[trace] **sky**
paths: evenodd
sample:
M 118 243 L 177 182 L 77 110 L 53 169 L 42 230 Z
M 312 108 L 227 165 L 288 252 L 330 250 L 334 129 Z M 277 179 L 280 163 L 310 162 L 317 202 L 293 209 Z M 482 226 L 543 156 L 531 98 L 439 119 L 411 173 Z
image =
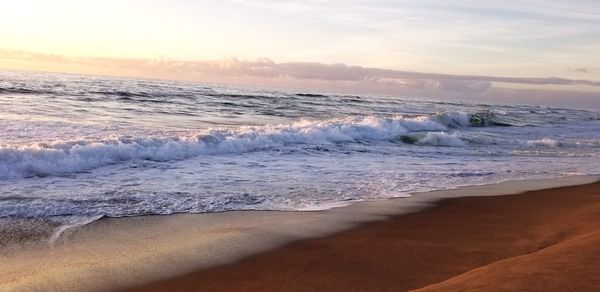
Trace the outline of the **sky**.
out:
M 346 0 L 236 0 L 209 1 L 175 0 L 166 1 L 150 0 L 54 0 L 0 0 L 0 68 L 101 74 L 247 84 L 395 93 L 400 94 L 427 91 L 434 95 L 460 95 L 460 91 L 498 94 L 499 90 L 536 92 L 541 98 L 564 97 L 568 91 L 600 103 L 600 0 L 555 1 L 551 0 L 478 1 L 472 0 L 380 0 L 368 1 Z

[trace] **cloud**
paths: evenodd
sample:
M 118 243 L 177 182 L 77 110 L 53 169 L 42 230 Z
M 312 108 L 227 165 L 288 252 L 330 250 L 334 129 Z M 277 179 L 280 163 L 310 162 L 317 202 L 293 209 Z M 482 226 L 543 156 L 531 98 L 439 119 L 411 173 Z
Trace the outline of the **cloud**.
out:
M 372 68 L 342 64 L 329 64 L 305 62 L 277 63 L 267 58 L 249 61 L 232 58 L 218 61 L 178 61 L 169 59 L 161 60 L 147 60 L 142 67 L 149 67 L 155 70 L 173 70 L 181 72 L 244 76 L 278 78 L 289 78 L 311 80 L 334 81 L 373 81 L 377 83 L 382 81 L 393 82 L 400 86 L 431 89 L 436 88 L 446 90 L 484 91 L 490 87 L 493 82 L 536 85 L 577 85 L 600 86 L 600 82 L 587 80 L 552 77 L 508 77 L 427 73 Z
M 491 83 L 486 80 L 474 80 L 451 75 L 432 74 L 386 70 L 341 64 L 328 64 L 304 62 L 277 63 L 272 60 L 266 58 L 255 60 L 240 60 L 236 58 L 231 58 L 215 61 L 182 61 L 165 58 L 161 59 L 122 59 L 83 57 L 69 57 L 58 55 L 13 51 L 0 50 L 0 60 L 7 60 L 49 64 L 50 63 L 94 67 L 112 68 L 116 71 L 123 70 L 159 74 L 164 73 L 179 79 L 193 79 L 202 80 L 202 76 L 209 76 L 213 79 L 219 76 L 224 77 L 245 77 L 275 79 L 285 79 L 328 82 L 356 82 L 376 85 L 380 84 L 393 85 L 398 88 L 460 91 L 483 91 L 490 87 Z
M 582 67 L 581 68 L 577 68 L 573 70 L 574 72 L 579 73 L 586 74 L 598 72 L 600 71 L 600 69 L 596 68 Z
M 553 77 L 509 77 L 428 73 L 374 68 L 341 64 L 327 64 L 312 62 L 291 62 L 279 63 L 267 58 L 252 60 L 242 60 L 234 58 L 212 61 L 185 61 L 166 58 L 154 59 L 121 59 L 111 58 L 77 57 L 16 51 L 0 50 L 0 64 L 7 61 L 33 64 L 50 68 L 54 65 L 68 66 L 72 72 L 99 73 L 137 77 L 165 78 L 211 82 L 238 83 L 260 85 L 295 86 L 296 88 L 329 89 L 341 88 L 361 92 L 465 97 L 475 93 L 480 97 L 486 96 L 501 99 L 501 95 L 517 100 L 514 96 L 531 95 L 533 91 L 503 90 L 494 86 L 496 83 L 534 86 L 537 90 L 541 86 L 552 85 L 600 87 L 599 81 Z M 537 99 L 552 97 L 551 91 L 537 91 L 535 95 Z M 595 98 L 597 103 L 598 92 L 576 95 L 588 98 Z M 580 68 L 575 71 L 590 72 L 592 68 Z M 558 94 L 569 96 L 564 90 Z

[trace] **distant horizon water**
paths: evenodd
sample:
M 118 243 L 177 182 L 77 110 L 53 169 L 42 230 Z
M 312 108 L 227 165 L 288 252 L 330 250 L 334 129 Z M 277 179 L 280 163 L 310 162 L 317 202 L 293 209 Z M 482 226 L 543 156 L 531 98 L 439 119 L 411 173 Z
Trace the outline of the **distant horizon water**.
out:
M 35 76 L 39 75 L 54 76 L 76 76 L 92 78 L 98 78 L 157 81 L 208 86 L 235 88 L 239 90 L 253 90 L 259 88 L 265 90 L 291 92 L 308 92 L 327 95 L 353 95 L 390 98 L 399 97 L 424 101 L 457 102 L 471 104 L 483 104 L 541 106 L 588 110 L 600 112 L 600 99 L 596 102 L 597 98 L 592 91 L 568 89 L 563 91 L 542 86 L 542 88 L 528 87 L 493 87 L 492 93 L 488 92 L 481 92 L 477 93 L 458 91 L 445 91 L 433 92 L 425 90 L 421 92 L 417 90 L 411 93 L 393 92 L 380 92 L 376 89 L 362 89 L 331 86 L 312 88 L 307 84 L 290 85 L 273 83 L 259 84 L 253 84 L 248 82 L 224 80 L 218 81 L 174 78 L 155 76 L 146 77 L 133 75 L 91 72 L 81 73 L 73 71 L 21 69 L 14 69 L 0 68 L 0 73 L 6 75 L 30 75 Z M 529 79 L 543 79 L 552 80 L 557 77 L 515 77 L 513 79 L 525 82 Z M 455 77 L 461 77 L 461 75 L 451 75 L 431 73 L 408 72 L 418 74 L 428 74 Z M 491 76 L 478 76 L 482 78 L 500 79 L 513 77 Z M 578 80 L 557 78 L 564 81 L 575 82 Z M 526 98 L 528 90 L 535 98 Z M 510 97 L 510 93 L 502 93 L 503 89 L 516 95 Z M 535 96 L 536 89 L 540 92 L 542 96 Z M 595 81 L 583 80 L 585 82 L 593 82 Z

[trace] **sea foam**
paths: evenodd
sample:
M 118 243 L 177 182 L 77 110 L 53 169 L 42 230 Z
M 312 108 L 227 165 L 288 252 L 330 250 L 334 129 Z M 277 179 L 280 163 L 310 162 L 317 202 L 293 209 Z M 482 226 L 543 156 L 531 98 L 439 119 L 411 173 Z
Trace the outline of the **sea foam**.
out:
M 17 146 L 11 145 L 0 147 L 0 178 L 18 178 L 55 176 L 87 171 L 104 166 L 134 160 L 165 161 L 186 159 L 200 155 L 212 155 L 230 153 L 242 153 L 295 145 L 321 145 L 369 141 L 398 140 L 399 136 L 401 142 L 419 145 L 461 147 L 469 145 L 468 140 L 461 139 L 457 134 L 448 132 L 454 129 L 473 127 L 497 126 L 499 118 L 492 112 L 467 113 L 463 112 L 443 112 L 430 115 L 414 116 L 400 116 L 389 118 L 370 116 L 358 118 L 333 119 L 317 121 L 303 120 L 290 124 L 284 124 L 257 126 L 246 126 L 235 129 L 208 129 L 185 135 L 166 137 L 97 137 L 64 141 L 43 142 Z M 526 143 L 531 146 L 556 147 L 562 144 L 553 140 L 545 139 Z M 500 122 L 501 127 L 507 125 Z
M 37 176 L 51 176 L 86 171 L 103 166 L 131 160 L 142 160 L 161 161 L 178 160 L 206 154 L 241 153 L 298 144 L 306 144 L 315 145 L 345 143 L 367 140 L 386 140 L 402 134 L 413 132 L 446 131 L 451 128 L 469 126 L 469 115 L 465 113 L 442 113 L 428 116 L 383 118 L 373 116 L 351 119 L 335 119 L 320 121 L 309 121 L 305 120 L 290 124 L 269 125 L 234 129 L 208 129 L 192 135 L 170 137 L 108 138 L 82 139 L 71 141 L 59 141 L 19 146 L 7 146 L 0 148 L 0 178 L 21 178 Z M 465 146 L 457 137 L 441 133 L 428 133 L 418 144 L 428 145 Z

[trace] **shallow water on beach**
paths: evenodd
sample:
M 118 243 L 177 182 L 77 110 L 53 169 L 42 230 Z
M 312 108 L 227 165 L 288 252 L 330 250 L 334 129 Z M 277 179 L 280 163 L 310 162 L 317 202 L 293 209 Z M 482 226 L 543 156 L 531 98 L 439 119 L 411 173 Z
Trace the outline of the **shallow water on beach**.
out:
M 89 222 L 105 216 L 115 217 L 157 214 L 217 212 L 231 210 L 308 210 L 325 209 L 355 201 L 407 196 L 411 193 L 502 181 L 600 173 L 600 114 L 594 111 L 521 105 L 500 105 L 436 101 L 390 96 L 360 96 L 214 85 L 169 81 L 127 79 L 77 75 L 13 72 L 0 72 L 0 218 L 49 219 L 63 228 Z

